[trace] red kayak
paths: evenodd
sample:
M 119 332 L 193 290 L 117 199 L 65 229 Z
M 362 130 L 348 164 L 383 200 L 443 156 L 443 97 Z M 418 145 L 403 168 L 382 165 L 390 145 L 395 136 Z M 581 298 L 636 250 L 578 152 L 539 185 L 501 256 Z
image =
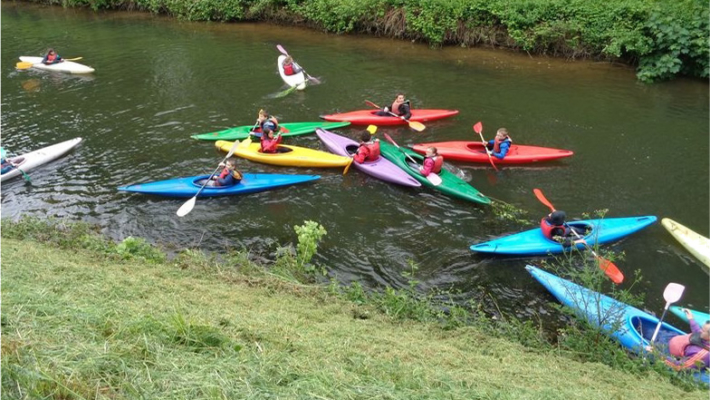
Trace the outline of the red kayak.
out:
M 380 126 L 401 125 L 405 125 L 407 121 L 393 116 L 379 116 L 375 114 L 378 110 L 371 110 L 361 110 L 344 113 L 340 113 L 320 116 L 323 120 L 337 122 L 349 122 L 355 125 L 376 125 Z M 411 110 L 412 117 L 408 121 L 416 122 L 423 122 L 432 121 L 453 116 L 458 114 L 459 110 L 427 109 L 415 109 Z
M 443 156 L 446 160 L 471 162 L 488 163 L 489 161 L 488 157 L 481 142 L 467 141 L 449 141 L 445 142 L 433 142 L 416 144 L 412 146 L 413 150 L 424 155 L 428 147 L 436 147 L 439 154 Z M 520 164 L 554 160 L 574 155 L 572 151 L 559 149 L 534 146 L 511 144 L 508 153 L 504 159 L 492 158 L 495 164 Z

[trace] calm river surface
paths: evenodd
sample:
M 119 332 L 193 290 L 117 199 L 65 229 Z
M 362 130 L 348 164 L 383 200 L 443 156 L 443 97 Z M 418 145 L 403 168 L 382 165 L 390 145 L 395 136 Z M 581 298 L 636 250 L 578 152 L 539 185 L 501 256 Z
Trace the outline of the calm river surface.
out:
M 153 242 L 195 246 L 211 251 L 246 247 L 259 257 L 272 258 L 277 245 L 295 241 L 293 227 L 311 219 L 322 223 L 328 231 L 315 260 L 344 282 L 360 281 L 367 287 L 407 285 L 401 274 L 413 260 L 421 267 L 416 276 L 425 288 L 460 289 L 460 299 L 476 298 L 522 316 L 546 311 L 551 297 L 524 270 L 525 264 L 539 259 L 481 257 L 470 252 L 469 245 L 534 226 L 547 209 L 534 198 L 532 188 L 540 187 L 554 205 L 573 218 L 606 207 L 610 217 L 649 215 L 672 218 L 707 236 L 709 231 L 708 82 L 684 80 L 652 85 L 637 83 L 632 70 L 606 63 L 570 62 L 490 50 L 453 48 L 433 50 L 424 45 L 386 39 L 330 35 L 304 29 L 256 24 L 189 23 L 140 13 L 101 13 L 3 2 L 2 7 L 2 144 L 18 154 L 79 136 L 85 141 L 65 158 L 32 172 L 32 186 L 19 179 L 2 184 L 2 217 L 53 216 L 99 224 L 112 237 L 142 236 Z M 498 220 L 490 208 L 455 200 L 427 189 L 411 190 L 380 182 L 353 169 L 344 177 L 341 169 L 282 168 L 239 160 L 242 171 L 317 174 L 323 177 L 316 183 L 251 195 L 198 200 L 193 212 L 181 220 L 174 213 L 184 201 L 116 192 L 119 185 L 207 173 L 224 157 L 210 142 L 198 142 L 189 135 L 252 123 L 259 108 L 266 108 L 283 121 L 316 121 L 321 114 L 366 108 L 365 99 L 384 105 L 402 91 L 419 108 L 452 108 L 460 110 L 458 117 L 428 124 L 421 134 L 402 128 L 381 128 L 401 144 L 438 140 L 477 140 L 471 125 L 480 120 L 489 139 L 498 127 L 506 126 L 517 143 L 571 149 L 577 154 L 564 161 L 527 167 L 504 167 L 497 174 L 487 165 L 458 165 L 476 189 L 528 211 L 529 226 Z M 647 292 L 647 308 L 659 313 L 663 306 L 662 290 L 671 280 L 687 286 L 683 304 L 705 309 L 708 305 L 709 278 L 696 261 L 658 223 L 611 246 L 627 255 L 618 265 L 628 275 L 640 268 L 646 280 L 633 290 Z M 51 45 L 65 58 L 80 57 L 97 72 L 87 77 L 14 69 L 20 55 L 40 55 Z M 319 77 L 324 83 L 279 99 L 269 97 L 284 88 L 276 70 L 277 44 L 282 44 L 311 75 Z M 291 144 L 324 149 L 314 134 L 290 139 Z M 361 127 L 339 131 L 354 138 Z

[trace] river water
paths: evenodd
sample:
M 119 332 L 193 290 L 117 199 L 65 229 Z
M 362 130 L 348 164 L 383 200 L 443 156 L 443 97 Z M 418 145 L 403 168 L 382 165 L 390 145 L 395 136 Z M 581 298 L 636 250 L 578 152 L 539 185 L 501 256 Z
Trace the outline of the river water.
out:
M 293 227 L 308 219 L 320 222 L 328 231 L 315 259 L 344 283 L 357 281 L 370 288 L 407 285 L 401 274 L 416 262 L 422 290 L 435 288 L 460 290 L 459 300 L 474 298 L 522 316 L 545 311 L 550 297 L 523 269 L 532 259 L 484 257 L 470 253 L 469 245 L 532 227 L 547 210 L 531 193 L 539 186 L 554 205 L 572 217 L 607 208 L 609 217 L 652 215 L 674 219 L 707 236 L 709 227 L 709 101 L 707 81 L 682 80 L 651 85 L 639 83 L 629 67 L 603 63 L 558 60 L 510 53 L 503 50 L 452 48 L 433 50 L 424 45 L 380 38 L 330 35 L 306 29 L 255 24 L 190 23 L 143 13 L 87 11 L 11 3 L 2 3 L 2 144 L 18 154 L 80 135 L 85 141 L 66 157 L 32 172 L 32 185 L 25 185 L 21 178 L 2 184 L 2 217 L 53 216 L 99 224 L 111 237 L 142 236 L 153 242 L 197 247 L 218 253 L 230 248 L 248 248 L 254 256 L 272 259 L 278 245 L 296 241 Z M 435 140 L 478 140 L 471 126 L 481 120 L 488 138 L 504 125 L 517 143 L 571 149 L 576 154 L 567 160 L 531 166 L 503 167 L 497 174 L 487 165 L 456 164 L 479 191 L 528 211 L 529 225 L 501 220 L 487 207 L 452 199 L 427 189 L 412 190 L 387 184 L 353 170 L 343 177 L 341 169 L 282 168 L 240 160 L 240 169 L 247 172 L 320 174 L 322 179 L 312 184 L 240 197 L 200 199 L 191 214 L 181 219 L 174 214 L 184 201 L 117 192 L 120 185 L 207 173 L 224 157 L 211 143 L 194 141 L 189 135 L 253 123 L 257 110 L 264 107 L 284 121 L 317 121 L 319 115 L 366 108 L 365 99 L 384 105 L 402 91 L 417 108 L 451 108 L 461 110 L 457 118 L 429 123 L 421 134 L 405 128 L 381 128 L 402 145 Z M 627 255 L 618 265 L 628 275 L 641 268 L 645 280 L 633 290 L 647 293 L 647 309 L 659 312 L 663 306 L 662 290 L 671 280 L 687 286 L 682 303 L 700 309 L 708 307 L 709 278 L 697 262 L 658 223 L 611 246 Z M 51 45 L 65 58 L 80 57 L 97 72 L 87 77 L 13 68 L 20 55 L 40 55 Z M 277 44 L 283 45 L 321 84 L 282 98 L 271 98 L 284 87 L 276 71 Z M 290 144 L 325 149 L 314 134 L 288 140 Z M 339 130 L 355 138 L 361 127 Z

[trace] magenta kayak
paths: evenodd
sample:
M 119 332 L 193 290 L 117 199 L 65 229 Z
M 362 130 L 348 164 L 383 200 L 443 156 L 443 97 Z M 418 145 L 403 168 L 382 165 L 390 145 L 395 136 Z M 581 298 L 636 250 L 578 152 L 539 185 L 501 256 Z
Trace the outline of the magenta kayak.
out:
M 349 122 L 356 125 L 369 125 L 371 124 L 381 126 L 402 125 L 406 125 L 407 121 L 397 117 L 391 116 L 382 116 L 376 115 L 377 110 L 368 109 L 370 110 L 361 110 L 344 113 L 339 113 L 319 116 L 324 120 L 338 122 Z M 459 110 L 431 109 L 412 109 L 411 112 L 412 115 L 409 121 L 424 122 L 437 120 L 453 116 L 458 114 Z
M 377 161 L 366 161 L 362 163 L 353 162 L 353 166 L 365 173 L 374 177 L 388 182 L 405 186 L 416 187 L 421 186 L 421 183 L 393 163 L 381 156 Z M 351 139 L 317 127 L 316 134 L 330 151 L 338 155 L 345 156 L 351 156 L 357 151 L 359 144 L 355 141 Z

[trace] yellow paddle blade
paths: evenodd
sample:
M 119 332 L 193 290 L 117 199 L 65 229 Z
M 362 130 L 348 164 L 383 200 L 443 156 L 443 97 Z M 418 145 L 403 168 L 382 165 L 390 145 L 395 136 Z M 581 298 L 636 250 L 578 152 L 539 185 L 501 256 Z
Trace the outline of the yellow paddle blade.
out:
M 33 65 L 33 63 L 29 62 L 18 62 L 16 65 L 16 69 L 28 69 L 32 67 Z
M 83 59 L 83 57 L 77 57 L 73 58 L 63 59 L 66 61 L 77 61 Z
M 251 145 L 252 141 L 252 140 L 249 136 L 248 138 L 244 140 L 240 143 L 238 147 L 243 148 L 247 148 Z
M 425 125 L 420 122 L 416 121 L 409 121 L 409 126 L 414 130 L 420 132 L 424 130 L 426 128 Z
M 378 127 L 374 125 L 370 125 L 367 127 L 367 131 L 372 135 L 374 135 L 376 132 L 378 128 Z

